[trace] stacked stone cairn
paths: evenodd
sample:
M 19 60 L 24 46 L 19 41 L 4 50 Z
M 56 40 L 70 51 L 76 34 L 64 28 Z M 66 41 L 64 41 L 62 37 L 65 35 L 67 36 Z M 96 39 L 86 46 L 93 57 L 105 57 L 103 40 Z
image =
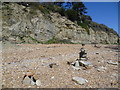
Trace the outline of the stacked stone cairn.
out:
M 87 59 L 87 54 L 84 48 L 81 48 L 80 51 L 79 56 L 79 60 L 87 60 L 88 58 Z
M 87 54 L 84 48 L 84 46 L 86 45 L 82 44 L 82 48 L 80 50 L 79 55 L 79 59 L 78 59 L 74 62 L 70 63 L 75 67 L 80 67 L 81 66 L 89 68 L 87 67 L 91 66 L 93 65 L 89 62 L 87 62 L 88 58 L 87 59 Z

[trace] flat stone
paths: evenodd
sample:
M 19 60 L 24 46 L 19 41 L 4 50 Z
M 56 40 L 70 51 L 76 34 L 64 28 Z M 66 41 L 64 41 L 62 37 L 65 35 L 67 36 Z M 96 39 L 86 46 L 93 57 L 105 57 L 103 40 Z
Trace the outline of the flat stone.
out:
M 31 79 L 27 76 L 26 76 L 23 81 L 23 84 L 27 84 L 27 85 L 31 84 Z
M 71 67 L 75 70 L 82 70 L 80 69 L 82 68 L 73 66 Z
M 102 70 L 102 72 L 106 70 L 107 68 L 102 66 L 98 68 L 97 71 L 101 72 Z
M 81 60 L 88 60 L 88 58 L 86 58 L 82 57 L 82 58 L 79 59 Z
M 75 62 L 72 62 L 71 65 L 75 65 Z
M 93 67 L 93 65 L 89 65 L 85 68 L 88 69 L 94 68 Z
M 87 54 L 85 54 L 81 57 L 86 58 L 87 56 Z
M 80 66 L 79 61 L 75 61 L 75 67 L 79 67 Z
M 81 85 L 86 84 L 84 83 L 89 82 L 87 80 L 81 77 L 73 77 L 72 80 Z
M 51 79 L 54 79 L 56 77 L 52 76 Z
M 117 65 L 118 65 L 118 62 L 108 61 L 107 62 L 108 64 Z
M 85 61 L 79 61 L 80 65 L 84 66 L 88 66 L 93 64 L 92 63 Z
M 41 81 L 40 80 L 36 80 L 36 84 L 37 86 L 41 86 Z
M 31 80 L 34 82 L 36 82 L 36 80 L 32 75 Z
M 30 82 L 31 85 L 35 85 L 37 83 L 31 80 L 31 84 Z

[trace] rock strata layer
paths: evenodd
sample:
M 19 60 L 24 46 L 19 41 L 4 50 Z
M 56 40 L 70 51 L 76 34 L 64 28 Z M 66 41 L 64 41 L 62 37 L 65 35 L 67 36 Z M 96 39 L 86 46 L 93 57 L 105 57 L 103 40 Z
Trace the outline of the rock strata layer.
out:
M 49 40 L 53 40 L 55 39 L 60 40 L 65 42 L 78 43 L 94 43 L 92 42 L 101 43 L 117 43 L 118 39 L 118 35 L 109 31 L 107 32 L 100 30 L 94 30 L 91 28 L 89 28 L 90 34 L 88 34 L 86 30 L 80 26 L 64 17 L 57 13 L 50 12 L 50 13 L 46 15 L 42 13 L 39 9 L 34 10 L 29 7 L 24 6 L 16 3 L 10 3 L 8 4 L 3 4 L 2 7 L 2 19 L 3 21 L 2 36 L 0 36 L 0 39 L 1 37 L 3 41 L 8 41 L 14 43 L 35 43 L 46 42 Z M 7 10 L 6 8 L 7 6 Z

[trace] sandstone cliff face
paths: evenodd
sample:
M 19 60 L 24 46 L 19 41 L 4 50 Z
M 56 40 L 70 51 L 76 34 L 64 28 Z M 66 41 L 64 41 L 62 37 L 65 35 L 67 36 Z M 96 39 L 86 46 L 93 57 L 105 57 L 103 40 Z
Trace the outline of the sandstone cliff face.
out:
M 69 20 L 65 17 L 62 17 L 60 14 L 51 12 L 48 14 L 47 15 L 43 13 L 42 14 L 40 10 L 31 10 L 31 8 L 30 7 L 26 7 L 15 3 L 11 3 L 7 4 L 3 4 L 2 7 L 2 21 L 3 25 L 2 35 L 2 40 L 4 41 L 8 41 L 14 43 L 32 43 L 45 42 L 54 38 L 58 39 L 59 40 L 68 40 L 73 43 L 91 43 L 95 42 L 100 43 L 117 43 L 118 39 L 118 35 L 110 32 L 99 31 L 94 30 L 91 28 L 89 29 L 90 33 L 90 34 L 87 33 L 85 29 L 79 26 L 75 23 Z

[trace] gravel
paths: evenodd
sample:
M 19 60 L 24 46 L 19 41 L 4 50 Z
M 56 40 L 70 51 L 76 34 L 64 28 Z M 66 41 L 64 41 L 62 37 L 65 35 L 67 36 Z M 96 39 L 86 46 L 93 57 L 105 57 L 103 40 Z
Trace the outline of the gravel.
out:
M 96 48 L 91 45 L 85 45 L 85 48 L 89 59 L 87 61 L 92 63 L 93 67 L 89 69 L 85 69 L 84 67 L 81 67 L 81 69 L 75 70 L 69 64 L 68 66 L 67 61 L 71 62 L 75 62 L 79 57 L 79 51 L 82 46 L 79 44 L 30 44 L 20 44 L 16 45 L 13 45 L 15 46 L 9 48 L 7 47 L 3 49 L 2 53 L 3 57 L 2 76 L 2 84 L 3 88 L 29 88 L 27 87 L 36 88 L 67 88 L 65 87 L 72 88 L 118 88 L 118 80 L 114 77 L 113 73 L 118 76 L 118 65 L 115 65 L 109 64 L 105 61 L 108 61 L 113 60 L 111 61 L 116 62 L 119 60 L 116 56 L 117 52 L 114 50 L 110 48 L 105 48 L 105 47 L 110 45 L 99 45 L 101 46 L 100 48 Z M 33 75 L 37 75 L 34 77 L 41 81 L 37 81 L 38 83 L 34 85 L 26 85 L 22 83 L 25 74 L 29 75 L 29 74 Z M 84 77 L 88 82 L 82 85 L 76 84 L 75 83 L 72 79 L 74 77 Z M 59 65 L 58 67 L 53 68 L 49 68 L 47 65 L 51 63 L 55 63 Z M 99 72 L 97 70 L 100 66 L 106 67 L 105 71 Z M 96 52 L 101 52 L 98 54 L 92 54 Z M 117 47 L 114 45 L 112 45 L 112 47 Z M 104 62 L 97 62 L 99 61 L 103 60 L 102 61 Z M 28 73 L 29 71 L 34 73 Z M 28 82 L 29 84 L 29 79 Z

